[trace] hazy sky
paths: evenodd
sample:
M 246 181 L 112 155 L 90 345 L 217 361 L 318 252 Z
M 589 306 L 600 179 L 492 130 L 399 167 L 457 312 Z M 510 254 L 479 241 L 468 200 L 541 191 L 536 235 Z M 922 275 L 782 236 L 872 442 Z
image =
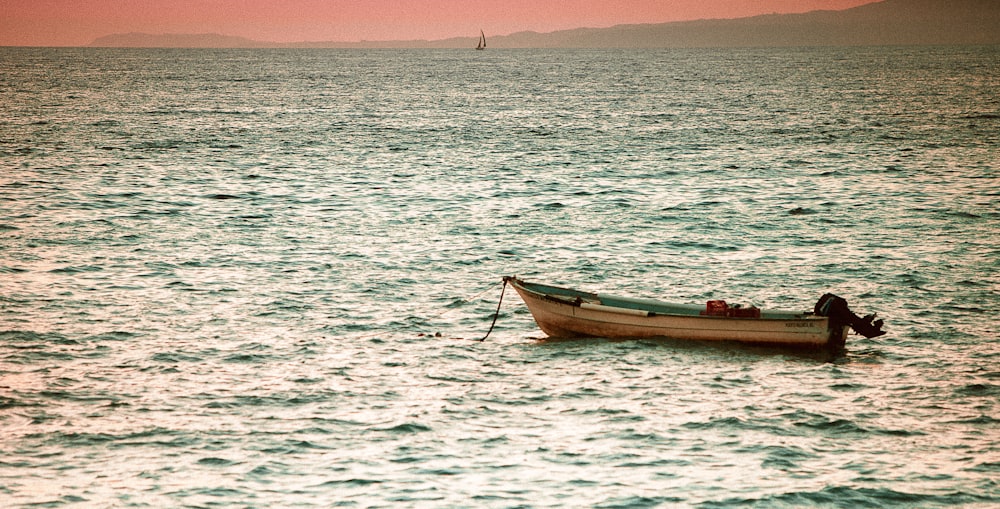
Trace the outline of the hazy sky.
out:
M 100 36 L 116 33 L 217 33 L 273 42 L 441 39 L 476 35 L 480 28 L 493 36 L 528 30 L 543 32 L 582 27 L 603 27 L 628 23 L 651 23 L 710 18 L 731 18 L 773 13 L 794 13 L 822 9 L 838 10 L 869 3 L 876 0 L 0 0 L 0 46 L 62 46 L 85 45 Z

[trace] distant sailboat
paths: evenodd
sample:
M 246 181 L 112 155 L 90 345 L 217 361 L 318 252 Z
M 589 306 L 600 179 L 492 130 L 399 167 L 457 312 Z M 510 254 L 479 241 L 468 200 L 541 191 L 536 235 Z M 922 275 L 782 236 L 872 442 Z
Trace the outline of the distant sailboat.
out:
M 486 47 L 486 40 L 484 32 L 481 29 L 481 36 L 478 43 L 477 47 L 474 49 L 479 50 L 484 50 Z

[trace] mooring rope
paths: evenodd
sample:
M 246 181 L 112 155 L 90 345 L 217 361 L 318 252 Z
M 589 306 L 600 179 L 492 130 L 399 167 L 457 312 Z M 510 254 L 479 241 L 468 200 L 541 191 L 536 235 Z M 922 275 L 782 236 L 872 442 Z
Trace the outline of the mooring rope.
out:
M 500 311 L 505 291 L 507 284 L 507 280 L 508 279 L 504 278 L 500 296 L 498 303 L 491 325 L 489 329 L 484 337 L 477 341 L 483 343 L 489 336 L 493 330 L 499 316 Z
M 479 293 L 470 297 L 459 299 L 459 302 L 466 303 L 472 302 L 478 299 L 485 294 L 495 288 L 495 286 L 501 282 L 495 282 Z M 436 314 L 426 317 L 427 320 L 431 320 L 436 319 L 457 311 L 456 307 L 451 309 L 446 309 Z
M 489 329 L 485 336 L 480 339 L 454 337 L 450 339 L 462 339 L 477 342 L 484 342 L 489 336 L 493 330 L 498 319 L 506 287 L 507 283 L 506 279 L 502 281 L 503 287 L 501 290 L 500 298 Z M 470 297 L 464 299 L 460 299 L 460 302 L 466 303 L 474 301 L 493 289 L 501 282 L 495 282 L 479 293 Z M 351 337 L 350 339 L 368 339 L 380 336 L 386 334 L 386 331 L 380 331 L 375 333 L 367 333 L 360 335 Z M 425 320 L 431 320 L 439 318 L 456 311 L 456 309 L 446 309 L 443 311 L 425 318 Z M 441 332 L 434 334 L 428 334 L 428 336 L 434 336 L 441 337 Z M 424 336 L 423 333 L 418 336 Z

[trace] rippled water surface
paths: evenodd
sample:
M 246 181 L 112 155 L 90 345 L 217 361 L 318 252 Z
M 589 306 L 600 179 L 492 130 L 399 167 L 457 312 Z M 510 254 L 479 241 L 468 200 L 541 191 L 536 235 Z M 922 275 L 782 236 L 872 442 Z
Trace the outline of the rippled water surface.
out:
M 1000 348 L 996 310 L 1000 305 L 1000 49 L 971 47 L 659 51 L 446 51 L 1 49 L 0 58 L 0 507 L 744 507 L 993 506 L 1000 503 Z M 767 307 L 808 309 L 823 292 L 839 293 L 859 312 L 880 312 L 890 333 L 873 341 L 851 335 L 845 355 L 833 360 L 754 348 L 669 341 L 544 340 L 520 300 L 509 291 L 490 339 L 477 343 L 490 326 L 504 274 L 598 291 L 694 303 L 717 297 Z

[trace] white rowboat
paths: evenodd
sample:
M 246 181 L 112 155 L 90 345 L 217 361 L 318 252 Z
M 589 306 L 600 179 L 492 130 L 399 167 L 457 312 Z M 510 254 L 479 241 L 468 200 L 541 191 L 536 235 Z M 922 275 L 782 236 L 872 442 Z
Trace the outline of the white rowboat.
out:
M 827 350 L 837 352 L 843 350 L 849 329 L 853 329 L 869 338 L 884 334 L 881 330 L 882 320 L 872 322 L 874 315 L 860 318 L 848 309 L 846 301 L 831 294 L 824 295 L 812 311 L 787 311 L 732 307 L 721 301 L 709 301 L 705 306 L 667 303 L 658 300 L 623 297 L 586 292 L 524 281 L 515 277 L 505 277 L 504 281 L 512 286 L 524 301 L 539 327 L 548 336 L 560 338 L 573 337 L 638 338 L 662 337 L 687 340 L 728 341 L 777 346 Z

